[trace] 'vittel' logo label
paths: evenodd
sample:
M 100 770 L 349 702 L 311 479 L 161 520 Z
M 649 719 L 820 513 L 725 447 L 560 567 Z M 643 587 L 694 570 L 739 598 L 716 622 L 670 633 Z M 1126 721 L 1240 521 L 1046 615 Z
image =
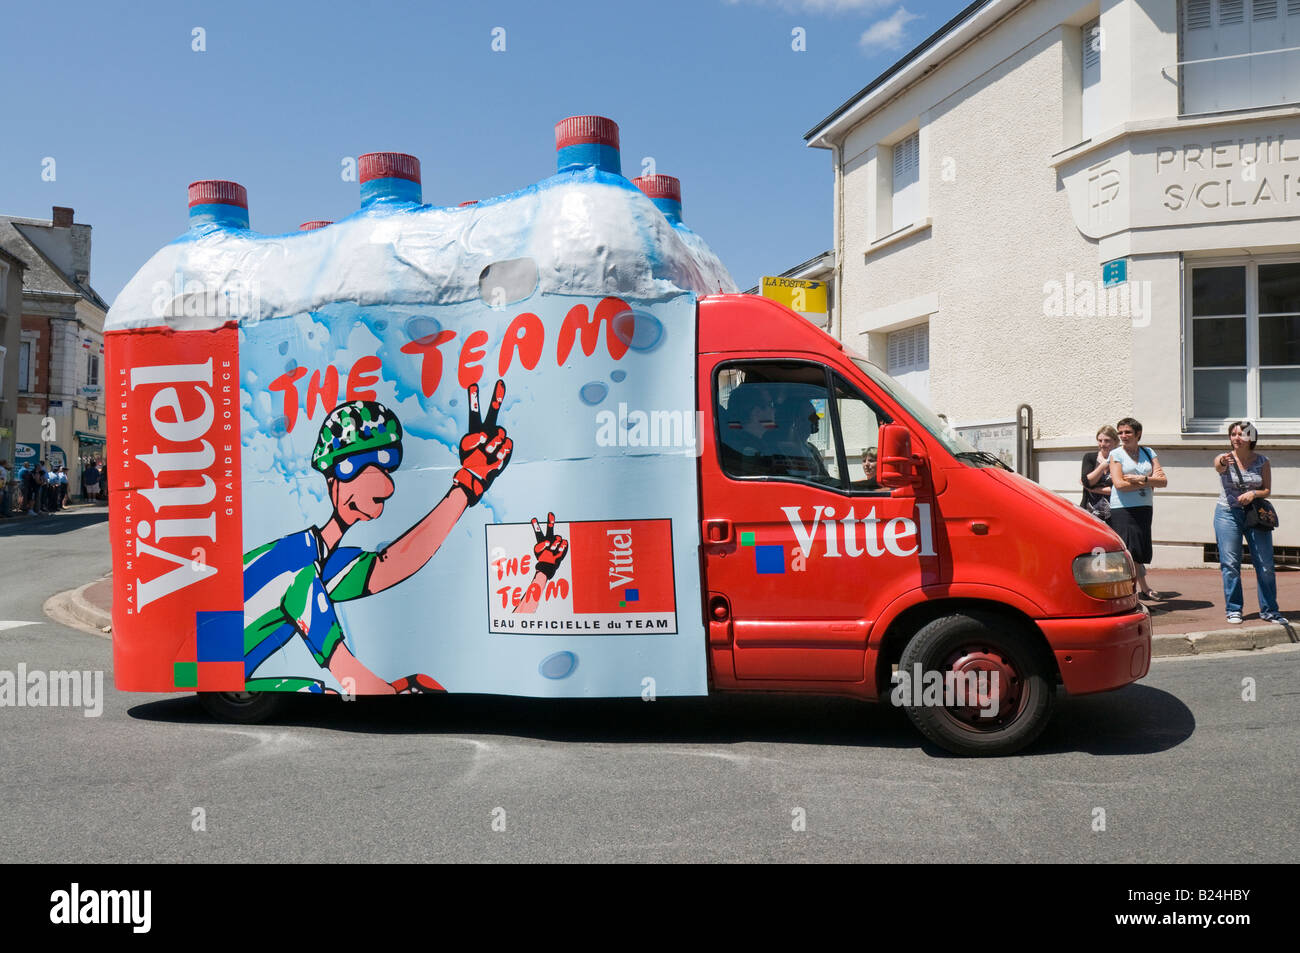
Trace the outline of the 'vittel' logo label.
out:
M 216 461 L 216 449 L 206 437 L 216 420 L 218 410 L 213 391 L 213 358 L 202 363 L 137 367 L 130 370 L 130 391 L 144 395 L 151 387 L 148 420 L 151 427 L 150 452 L 136 455 L 136 461 L 148 467 L 153 477 L 153 487 L 137 491 L 153 510 L 133 514 L 136 557 L 153 556 L 176 566 L 148 580 L 136 578 L 137 612 L 155 601 L 217 574 L 218 569 L 195 555 L 192 549 L 168 541 L 200 538 L 217 543 L 216 483 L 207 472 Z M 177 474 L 167 482 L 180 485 L 161 486 L 158 478 L 164 473 Z M 192 482 L 196 473 L 202 482 Z
M 607 536 L 612 547 L 609 551 L 610 558 L 609 579 L 609 588 L 613 590 L 622 587 L 634 585 L 632 538 L 631 528 L 607 529 Z
M 936 555 L 933 544 L 929 503 L 916 503 L 916 520 L 906 517 L 896 517 L 886 520 L 877 519 L 875 505 L 860 519 L 852 506 L 845 516 L 837 520 L 834 507 L 812 506 L 810 521 L 803 516 L 803 507 L 782 507 L 804 558 L 811 556 L 820 530 L 823 547 L 822 556 L 879 557 L 887 554 L 899 557 Z M 842 542 L 844 551 L 839 551 Z

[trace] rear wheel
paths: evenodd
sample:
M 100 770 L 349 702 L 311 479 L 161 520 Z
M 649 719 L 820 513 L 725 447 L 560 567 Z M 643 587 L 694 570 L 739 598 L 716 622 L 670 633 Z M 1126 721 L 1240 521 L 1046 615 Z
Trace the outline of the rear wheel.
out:
M 991 614 L 972 612 L 941 617 L 924 626 L 904 648 L 898 671 L 907 677 L 894 688 L 910 719 L 925 736 L 949 751 L 965 755 L 1006 755 L 1032 743 L 1048 725 L 1055 700 L 1055 682 L 1048 650 L 1013 621 Z M 920 674 L 921 689 L 912 685 Z M 943 700 L 937 701 L 936 684 Z
M 246 724 L 258 723 L 273 719 L 286 706 L 288 692 L 199 692 L 198 696 L 200 703 L 213 718 L 219 721 Z

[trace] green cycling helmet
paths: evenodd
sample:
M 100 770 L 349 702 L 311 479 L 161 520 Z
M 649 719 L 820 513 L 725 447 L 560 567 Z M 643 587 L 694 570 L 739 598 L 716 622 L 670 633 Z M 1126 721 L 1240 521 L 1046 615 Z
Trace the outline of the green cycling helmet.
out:
M 325 475 L 333 475 L 337 464 L 344 459 L 358 454 L 377 455 L 379 463 L 387 469 L 395 468 L 401 457 L 402 428 L 398 419 L 388 408 L 378 402 L 357 400 L 338 405 L 326 418 L 321 427 L 312 455 L 312 467 Z

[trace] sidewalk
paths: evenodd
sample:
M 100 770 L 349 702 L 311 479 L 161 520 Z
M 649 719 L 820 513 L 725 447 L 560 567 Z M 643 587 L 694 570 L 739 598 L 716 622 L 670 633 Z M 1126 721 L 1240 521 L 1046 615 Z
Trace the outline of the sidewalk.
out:
M 7 517 L 0 514 L 0 525 L 30 519 L 49 518 L 59 513 L 38 513 L 30 514 L 26 511 L 11 510 Z M 107 509 L 107 501 L 87 502 L 68 500 L 60 512 L 69 512 L 98 507 L 99 508 Z
M 1153 634 L 1152 654 L 1155 658 L 1263 648 L 1267 646 L 1300 641 L 1300 571 L 1281 570 L 1277 573 L 1279 609 L 1294 622 L 1287 626 L 1262 622 L 1258 617 L 1253 570 L 1247 569 L 1243 574 L 1246 610 L 1243 624 L 1230 626 L 1226 623 L 1221 578 L 1218 568 L 1176 570 L 1151 570 L 1149 580 L 1151 587 L 1166 597 L 1162 602 L 1145 602 L 1152 614 Z M 112 579 L 110 575 L 70 593 L 69 609 L 86 624 L 105 632 L 111 621 Z
M 1300 571 L 1283 568 L 1276 573 L 1279 609 L 1292 623 L 1286 626 L 1260 621 L 1253 567 L 1242 567 L 1243 621 L 1240 625 L 1227 625 L 1221 574 L 1216 566 L 1202 569 L 1152 570 L 1147 574 L 1150 587 L 1165 597 L 1162 601 L 1145 603 L 1153 615 L 1153 658 L 1257 648 L 1300 641 Z

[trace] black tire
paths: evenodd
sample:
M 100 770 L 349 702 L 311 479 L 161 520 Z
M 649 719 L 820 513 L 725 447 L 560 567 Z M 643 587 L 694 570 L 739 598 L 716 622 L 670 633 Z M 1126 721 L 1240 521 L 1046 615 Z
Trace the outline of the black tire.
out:
M 282 711 L 288 702 L 287 692 L 256 692 L 252 693 L 220 692 L 200 692 L 197 697 L 204 708 L 215 720 L 228 723 L 255 724 L 271 720 Z
M 974 756 L 1008 755 L 1032 743 L 1048 725 L 1055 702 L 1055 672 L 1046 646 L 1026 632 L 1022 624 L 991 613 L 967 612 L 945 616 L 928 623 L 909 640 L 899 661 L 899 671 L 914 677 L 917 663 L 923 672 L 998 672 L 998 693 L 980 698 L 975 706 L 951 707 L 912 704 L 914 695 L 902 700 L 911 722 L 929 739 L 952 753 Z M 986 684 L 993 685 L 991 673 Z

